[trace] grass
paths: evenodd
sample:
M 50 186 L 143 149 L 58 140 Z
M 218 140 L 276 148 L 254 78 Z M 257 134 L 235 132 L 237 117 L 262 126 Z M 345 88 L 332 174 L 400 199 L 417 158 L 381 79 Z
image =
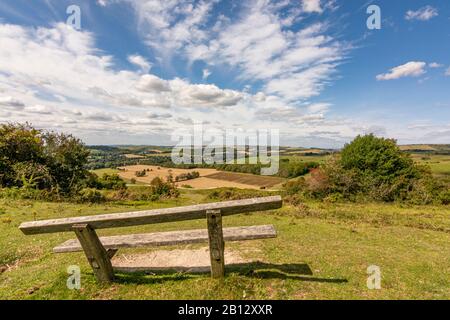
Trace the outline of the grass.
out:
M 450 208 L 430 206 L 403 206 L 395 204 L 333 204 L 312 202 L 296 207 L 285 205 L 282 209 L 270 212 L 238 215 L 224 218 L 224 226 L 263 224 L 274 224 L 278 232 L 278 237 L 273 239 L 234 243 L 227 243 L 226 248 L 237 251 L 246 258 L 265 262 L 245 266 L 228 268 L 226 277 L 223 282 L 210 279 L 208 275 L 196 275 L 179 273 L 152 275 L 135 274 L 131 275 L 117 274 L 117 280 L 113 285 L 103 286 L 97 284 L 82 252 L 56 255 L 51 253 L 51 248 L 67 239 L 75 237 L 71 233 L 25 236 L 17 229 L 21 222 L 36 219 L 45 219 L 183 205 L 209 201 L 206 193 L 185 189 L 179 199 L 156 202 L 126 202 L 97 205 L 37 202 L 21 200 L 0 200 L 0 271 L 0 299 L 361 299 L 450 299 L 450 255 Z M 203 220 L 190 221 L 106 230 L 99 230 L 101 235 L 120 234 L 206 227 Z M 67 267 L 74 264 L 80 265 L 82 273 L 82 290 L 73 291 L 66 288 Z M 382 290 L 369 290 L 366 286 L 368 265 L 380 266 L 382 274 Z
M 104 174 L 110 174 L 108 175 L 114 174 L 118 174 L 120 171 L 118 169 L 108 168 L 104 168 L 100 169 L 92 170 L 91 172 L 95 173 L 96 175 L 100 177 Z
M 445 176 L 450 176 L 450 155 L 426 155 L 414 154 L 413 157 L 417 162 L 430 166 L 432 173 L 436 175 Z

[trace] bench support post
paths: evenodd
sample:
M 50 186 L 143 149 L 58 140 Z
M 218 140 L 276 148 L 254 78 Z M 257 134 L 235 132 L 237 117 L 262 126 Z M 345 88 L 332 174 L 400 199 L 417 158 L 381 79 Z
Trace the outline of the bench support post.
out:
M 95 276 L 99 282 L 104 283 L 109 283 L 113 281 L 114 275 L 110 257 L 100 241 L 94 229 L 87 224 L 77 224 L 72 227 L 78 239 L 93 270 Z
M 222 216 L 220 210 L 208 210 L 206 213 L 207 219 L 208 231 L 209 245 L 211 264 L 211 274 L 212 278 L 223 278 L 225 273 L 224 254 L 224 243 L 222 225 Z

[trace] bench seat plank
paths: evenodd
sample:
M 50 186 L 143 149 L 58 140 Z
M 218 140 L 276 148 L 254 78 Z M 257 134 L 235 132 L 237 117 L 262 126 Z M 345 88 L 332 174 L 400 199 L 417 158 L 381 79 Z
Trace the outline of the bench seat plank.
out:
M 195 230 L 187 230 L 179 231 L 124 235 L 116 236 L 100 237 L 100 241 L 106 249 L 128 248 L 150 246 L 160 246 L 173 245 L 208 242 L 208 229 L 197 229 Z M 276 238 L 276 231 L 273 225 L 262 225 L 258 226 L 234 227 L 223 229 L 224 241 L 238 241 L 271 238 Z M 53 253 L 61 253 L 82 251 L 83 250 L 77 239 L 71 239 L 58 246 L 53 249 Z
M 94 229 L 120 227 L 180 221 L 205 218 L 207 210 L 219 210 L 223 216 L 248 212 L 276 209 L 282 207 L 282 201 L 280 196 L 270 196 L 257 198 L 202 204 L 188 206 L 121 213 L 117 213 L 87 216 L 25 222 L 18 227 L 25 234 L 35 234 L 73 231 L 72 226 L 76 224 L 88 224 Z

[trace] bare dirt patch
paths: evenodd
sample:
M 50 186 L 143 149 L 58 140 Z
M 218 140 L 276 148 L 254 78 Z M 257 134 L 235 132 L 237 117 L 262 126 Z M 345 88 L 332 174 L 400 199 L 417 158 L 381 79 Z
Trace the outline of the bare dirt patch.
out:
M 120 254 L 113 258 L 112 262 L 113 266 L 117 271 L 126 272 L 147 271 L 147 272 L 163 270 L 173 270 L 181 272 L 208 272 L 210 269 L 210 257 L 208 247 L 192 250 L 184 250 L 180 249 L 170 250 L 160 250 L 148 253 L 136 254 Z M 248 262 L 241 257 L 237 252 L 227 249 L 225 252 L 225 264 L 235 264 Z

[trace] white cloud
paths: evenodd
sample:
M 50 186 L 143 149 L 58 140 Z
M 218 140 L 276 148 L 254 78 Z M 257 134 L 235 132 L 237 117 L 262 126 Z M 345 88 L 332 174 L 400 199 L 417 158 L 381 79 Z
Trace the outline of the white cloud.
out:
M 139 80 L 136 87 L 139 91 L 156 92 L 161 92 L 170 91 L 170 89 L 168 81 L 161 79 L 158 77 L 154 75 L 150 74 L 146 75 L 143 75 Z
M 430 62 L 428 66 L 431 68 L 439 68 L 443 67 L 443 65 L 435 62 L 432 62 L 431 64 Z
M 202 70 L 202 79 L 205 80 L 211 75 L 211 71 L 205 68 L 205 69 Z
M 415 20 L 426 21 L 438 15 L 438 11 L 437 9 L 433 7 L 428 5 L 428 6 L 423 7 L 415 11 L 411 10 L 407 11 L 405 18 L 407 20 Z
M 184 80 L 175 80 L 171 82 L 172 90 L 179 104 L 185 107 L 229 107 L 237 104 L 244 98 L 244 94 L 233 90 L 223 90 L 214 85 L 206 85 L 202 84 L 194 85 L 188 85 Z
M 448 76 L 450 76 L 450 66 L 446 71 L 445 75 Z
M 329 36 L 325 35 L 327 28 L 324 24 L 317 23 L 296 31 L 286 30 L 277 12 L 263 2 L 257 2 L 239 20 L 226 26 L 207 45 L 193 46 L 188 46 L 187 53 L 192 60 L 204 60 L 211 64 L 225 63 L 230 68 L 238 68 L 240 72 L 240 78 L 249 81 L 263 81 L 266 93 L 279 95 L 289 101 L 306 99 L 319 94 L 331 79 L 336 70 L 338 65 L 344 58 L 348 47 Z
M 349 48 L 346 44 L 329 36 L 326 23 L 302 24 L 300 29 L 290 30 L 288 26 L 305 12 L 301 9 L 290 11 L 287 16 L 281 16 L 277 8 L 290 2 L 285 1 L 272 5 L 265 1 L 252 2 L 256 6 L 244 4 L 245 9 L 231 18 L 221 18 L 219 28 L 205 28 L 211 10 L 200 10 L 201 6 L 213 6 L 201 1 L 194 3 L 171 0 L 166 2 L 150 1 L 132 3 L 147 11 L 138 15 L 143 34 L 149 25 L 162 26 L 151 31 L 145 39 L 149 45 L 161 48 L 160 54 L 167 52 L 184 55 L 192 62 L 197 59 L 206 61 L 209 70 L 218 70 L 222 67 L 233 68 L 239 78 L 249 89 L 236 90 L 226 89 L 213 84 L 195 84 L 186 79 L 163 79 L 154 74 L 142 74 L 147 67 L 151 73 L 151 64 L 145 59 L 135 64 L 140 69 L 121 70 L 114 63 L 115 59 L 96 48 L 94 35 L 85 31 L 78 32 L 62 24 L 46 28 L 37 28 L 0 24 L 0 37 L 2 44 L 0 52 L 0 121 L 29 121 L 41 127 L 71 132 L 90 143 L 162 143 L 175 127 L 189 126 L 195 121 L 208 121 L 219 128 L 231 127 L 281 129 L 283 135 L 294 138 L 302 136 L 312 140 L 316 133 L 328 138 L 323 143 L 341 141 L 370 127 L 372 123 L 353 122 L 346 119 L 327 119 L 330 104 L 321 102 L 311 103 L 310 98 L 319 95 L 328 83 L 332 81 Z M 180 26 L 188 26 L 189 34 L 185 33 Z M 330 10 L 322 0 L 323 10 Z M 261 91 L 253 95 L 252 89 Z M 158 35 L 155 30 L 164 30 Z
M 240 5 L 238 13 L 229 18 L 222 14 L 216 15 L 213 9 L 218 1 L 198 1 L 194 2 L 177 0 L 166 1 L 158 0 L 144 0 L 140 1 L 120 0 L 128 3 L 135 9 L 141 34 L 147 45 L 160 54 L 159 58 L 169 65 L 174 54 L 189 58 L 189 67 L 197 60 L 206 62 L 212 66 L 221 65 L 239 72 L 239 80 L 263 82 L 266 93 L 283 95 L 287 102 L 298 99 L 302 100 L 319 94 L 332 79 L 340 62 L 344 59 L 349 46 L 327 35 L 327 25 L 320 23 L 305 26 L 299 30 L 292 30 L 288 28 L 305 13 L 319 13 L 325 10 L 335 10 L 336 6 L 335 1 L 303 0 L 300 5 L 285 1 L 251 0 Z M 280 90 L 280 86 L 287 83 L 290 89 Z M 203 80 L 207 79 L 209 70 L 203 73 Z M 300 85 L 298 79 L 309 81 Z
M 391 69 L 388 73 L 377 75 L 376 78 L 378 80 L 391 80 L 398 79 L 404 77 L 417 77 L 426 73 L 425 68 L 427 64 L 424 62 L 412 61 L 405 64 L 396 67 Z
M 39 28 L 0 24 L 0 38 L 2 42 L 0 53 L 0 122 L 11 121 L 28 121 L 40 127 L 68 131 L 88 140 L 87 142 L 116 143 L 119 135 L 135 135 L 138 131 L 142 136 L 149 135 L 153 137 L 170 134 L 170 128 L 174 127 L 171 118 L 187 113 L 194 119 L 201 121 L 211 119 L 219 120 L 225 125 L 234 121 L 236 114 L 247 115 L 246 121 L 252 122 L 253 101 L 250 94 L 246 92 L 220 88 L 215 85 L 192 84 L 187 80 L 177 78 L 166 80 L 151 74 L 143 74 L 139 71 L 118 70 L 112 61 L 112 57 L 105 55 L 95 47 L 93 34 L 77 31 L 61 23 L 50 28 Z M 227 108 L 237 108 L 237 112 L 226 112 Z M 166 110 L 162 114 L 157 110 Z
M 190 43 L 198 43 L 206 39 L 207 33 L 202 27 L 206 21 L 211 10 L 216 1 L 206 1 L 202 0 L 197 2 L 172 0 L 146 0 L 138 1 L 124 0 L 133 6 L 138 17 L 138 23 L 146 42 L 164 57 L 172 54 L 174 50 L 178 50 Z
M 0 97 L 0 106 L 15 108 L 19 109 L 23 109 L 25 106 L 25 104 L 23 102 L 16 99 L 10 96 L 5 96 L 7 97 Z
M 151 63 L 149 62 L 143 57 L 139 55 L 129 55 L 127 59 L 128 59 L 129 62 L 141 68 L 141 69 L 144 73 L 148 73 L 151 67 Z
M 32 113 L 39 114 L 49 115 L 53 113 L 54 112 L 53 108 L 47 107 L 49 106 L 39 105 L 33 105 L 35 106 L 30 106 L 25 108 L 25 111 Z
M 321 6 L 321 1 L 319 0 L 302 0 L 302 7 L 303 11 L 310 13 L 314 12 L 317 13 L 322 13 L 323 11 L 322 7 Z

